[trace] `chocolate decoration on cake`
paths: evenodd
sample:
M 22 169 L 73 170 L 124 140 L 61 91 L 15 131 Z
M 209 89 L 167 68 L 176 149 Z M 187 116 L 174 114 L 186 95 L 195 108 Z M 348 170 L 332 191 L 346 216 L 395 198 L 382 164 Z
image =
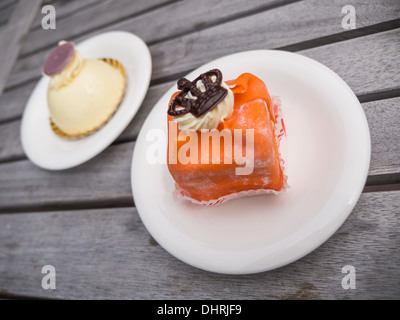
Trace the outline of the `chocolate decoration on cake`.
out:
M 170 105 L 167 113 L 172 116 L 181 116 L 189 113 L 198 118 L 212 110 L 222 101 L 223 101 L 228 93 L 228 90 L 221 86 L 222 78 L 222 72 L 218 69 L 214 69 L 202 74 L 192 82 L 184 77 L 177 82 L 178 88 L 181 92 L 177 95 Z M 201 80 L 203 83 L 206 91 L 202 92 L 197 86 L 197 82 Z M 189 91 L 194 98 L 194 99 L 187 98 Z M 216 80 L 212 80 L 214 76 Z
M 45 75 L 52 76 L 62 71 L 68 64 L 74 56 L 75 48 L 73 42 L 67 42 L 61 45 L 60 45 L 50 52 L 43 65 L 43 72 Z

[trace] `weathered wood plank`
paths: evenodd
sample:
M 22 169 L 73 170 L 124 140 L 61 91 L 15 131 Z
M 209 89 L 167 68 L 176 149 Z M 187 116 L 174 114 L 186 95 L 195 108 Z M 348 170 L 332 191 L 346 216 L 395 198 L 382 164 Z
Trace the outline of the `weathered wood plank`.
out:
M 17 0 L 2 0 L 0 4 L 0 10 L 5 9 L 5 8 L 14 4 L 15 4 L 15 1 Z
M 47 1 L 46 5 L 47 4 L 51 4 L 56 10 L 56 19 L 59 20 L 67 18 L 71 18 L 70 16 L 78 12 L 94 6 L 105 1 L 103 0 L 67 0 L 69 1 L 61 0 L 56 0 L 54 1 Z M 39 11 L 32 24 L 31 30 L 37 28 L 41 27 L 41 22 L 44 15 Z M 24 44 L 21 50 L 21 54 L 24 54 Z M 43 33 L 42 36 L 49 35 Z
M 14 159 L 26 158 L 23 151 L 20 139 L 20 131 L 21 121 L 17 119 L 16 121 L 10 122 L 4 124 L 0 124 L 0 135 L 1 139 L 0 142 L 0 163 L 6 161 L 11 161 Z
M 134 208 L 109 209 L 81 211 L 0 215 L 0 291 L 12 294 L 21 294 L 30 296 L 81 299 L 400 299 L 400 253 L 398 249 L 400 224 L 398 217 L 400 210 L 400 191 L 389 192 L 363 194 L 354 211 L 337 233 L 315 251 L 298 261 L 279 269 L 254 275 L 240 276 L 221 275 L 202 271 L 180 262 L 165 251 L 150 237 Z M 42 290 L 41 285 L 41 267 L 51 264 L 56 268 L 56 290 Z M 356 270 L 356 290 L 343 290 L 341 283 L 343 276 L 342 267 L 346 265 L 353 265 Z
M 390 99 L 364 103 L 362 105 L 366 114 L 370 129 L 371 137 L 371 161 L 369 174 L 374 175 L 391 174 L 400 173 L 400 146 L 398 142 L 400 139 L 400 114 L 397 109 L 400 104 L 400 97 Z M 116 141 L 120 142 L 125 141 L 132 141 L 136 139 L 142 125 L 148 114 L 158 100 L 173 83 L 167 83 L 162 85 L 154 86 L 150 89 L 142 106 L 132 122 Z M 20 122 L 19 120 L 0 125 L 0 137 L 2 137 L 0 144 L 0 162 L 16 159 L 21 159 L 25 157 L 22 148 L 19 135 L 20 127 Z
M 400 31 L 398 29 L 372 35 L 299 52 L 329 66 L 346 80 L 351 76 L 355 79 L 349 83 L 357 95 L 384 89 L 399 88 L 400 76 L 398 61 L 400 57 Z M 186 72 L 218 56 L 238 51 L 238 46 L 242 49 L 265 49 L 269 47 L 270 38 L 256 38 L 266 36 L 263 34 L 247 39 L 240 43 L 233 38 L 217 37 L 213 38 L 211 34 L 206 37 L 203 33 L 199 33 L 195 41 L 196 35 L 190 35 L 179 40 L 180 46 L 172 40 L 151 47 L 154 64 L 153 79 L 160 79 L 176 73 Z M 358 76 L 354 71 L 365 72 L 370 71 L 368 77 Z M 285 39 L 276 39 L 280 42 Z M 196 52 L 202 52 L 199 56 Z M 242 37 L 246 38 L 244 32 Z M 320 51 L 325 53 L 320 55 Z M 292 33 L 291 37 L 296 36 Z
M 2 44 L 0 47 L 0 56 L 2 60 L 2 66 L 0 69 L 0 95 L 5 87 L 5 84 L 10 73 L 17 58 L 21 45 L 23 39 L 29 30 L 33 19 L 41 4 L 42 0 L 33 0 L 28 3 L 25 1 L 19 1 L 15 8 L 11 17 L 6 27 L 2 31 L 0 35 L 0 43 Z
M 91 30 L 89 25 L 84 25 L 80 26 L 81 33 L 86 33 L 89 31 L 91 36 L 98 33 L 111 30 L 122 30 L 131 31 L 135 33 L 146 41 L 151 42 L 170 37 L 182 33 L 186 33 L 216 23 L 221 23 L 235 17 L 239 14 L 244 15 L 249 12 L 262 11 L 272 7 L 286 4 L 296 0 L 254 0 L 250 2 L 241 0 L 221 0 L 219 1 L 205 0 L 200 1 L 192 0 L 185 1 L 173 2 L 165 6 L 125 20 L 118 21 L 110 26 L 104 23 L 100 23 L 100 27 L 95 30 Z M 25 55 L 30 53 L 56 44 L 60 38 L 67 39 L 75 38 L 76 34 L 71 30 L 71 26 L 65 23 L 59 31 L 43 38 L 44 32 L 41 30 L 33 30 L 28 36 L 21 50 L 21 54 Z M 55 7 L 58 13 L 58 7 L 55 3 Z
M 400 117 L 399 107 L 400 105 L 400 98 L 392 98 L 394 99 L 383 100 L 372 102 L 362 104 L 367 118 L 371 137 L 371 161 L 369 175 L 379 175 L 400 173 Z
M 9 91 L 3 92 L 0 96 L 0 123 L 4 122 L 21 117 L 26 104 L 33 90 L 37 83 L 36 81 L 33 81 Z
M 150 9 L 175 0 L 154 0 L 150 1 L 146 0 L 120 0 L 116 1 L 108 0 L 95 2 L 91 5 L 84 0 L 80 6 L 73 3 L 57 2 L 53 3 L 57 13 L 60 10 L 62 14 L 67 9 L 61 9 L 62 6 L 68 7 L 69 14 L 75 9 L 73 15 L 66 18 L 57 20 L 57 26 L 55 30 L 44 30 L 40 28 L 36 28 L 29 34 L 20 54 L 27 54 L 47 47 L 52 46 L 61 40 L 68 40 L 72 38 L 104 26 L 121 21 L 133 15 L 137 15 Z M 40 20 L 41 22 L 41 16 L 37 16 Z
M 90 161 L 78 167 L 60 172 L 51 172 L 37 168 L 27 160 L 5 163 L 0 165 L 0 208 L 7 208 L 11 209 L 32 207 L 45 208 L 64 204 L 76 206 L 81 203 L 92 202 L 102 202 L 125 201 L 129 199 L 132 204 L 132 196 L 130 184 L 130 165 L 134 143 L 127 143 L 109 148 L 104 152 Z
M 360 95 L 378 91 L 393 89 L 400 89 L 400 66 L 396 61 L 400 61 L 400 29 L 384 32 L 361 38 L 302 51 L 300 53 L 321 62 L 333 70 L 346 81 L 356 94 Z
M 14 1 L 9 1 L 4 4 L 3 5 L 3 0 L 2 3 L 0 5 L 0 26 L 7 24 L 15 8 L 16 4 L 16 2 Z
M 238 19 L 180 37 L 152 45 L 151 49 L 154 65 L 153 79 L 158 79 L 190 70 L 206 62 L 224 55 L 240 51 L 254 49 L 267 49 L 276 48 L 337 33 L 344 32 L 341 26 L 341 8 L 346 2 L 345 0 L 329 1 L 311 1 L 298 2 Z M 372 25 L 392 19 L 400 18 L 400 10 L 395 0 L 386 0 L 384 5 L 366 5 L 360 0 L 359 9 L 357 15 L 363 26 Z M 40 74 L 40 67 L 45 53 L 41 51 L 18 61 L 8 82 L 6 87 L 12 87 L 28 80 L 38 78 Z M 151 24 L 147 24 L 137 28 L 138 32 L 144 28 L 151 28 Z M 133 22 L 127 31 L 136 31 Z M 378 59 L 386 59 L 386 56 L 379 56 Z M 394 43 L 392 51 L 398 49 Z M 154 29 L 153 33 L 158 34 L 158 29 Z

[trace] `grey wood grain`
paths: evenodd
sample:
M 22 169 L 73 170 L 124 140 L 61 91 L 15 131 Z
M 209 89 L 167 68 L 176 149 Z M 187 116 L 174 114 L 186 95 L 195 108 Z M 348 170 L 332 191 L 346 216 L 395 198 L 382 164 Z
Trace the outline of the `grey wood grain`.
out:
M 23 151 L 21 143 L 20 135 L 20 131 L 21 121 L 17 119 L 16 121 L 8 122 L 4 124 L 0 124 L 0 138 L 1 136 L 0 145 L 0 162 L 10 161 L 21 158 L 26 158 Z
M 146 230 L 134 208 L 0 215 L 0 291 L 10 294 L 75 299 L 307 299 L 400 299 L 400 253 L 398 249 L 400 224 L 398 217 L 400 213 L 400 191 L 362 194 L 356 207 L 342 227 L 325 243 L 309 255 L 291 264 L 273 271 L 243 276 L 221 275 L 198 270 L 174 258 L 158 245 Z M 56 290 L 45 291 L 41 287 L 41 267 L 51 264 L 56 268 Z M 356 290 L 343 290 L 341 283 L 343 277 L 342 268 L 347 264 L 356 268 Z
M 321 62 L 330 68 L 343 78 L 356 93 L 360 95 L 383 90 L 381 86 L 376 86 L 377 82 L 381 84 L 385 83 L 385 89 L 400 89 L 400 64 L 393 62 L 400 59 L 400 29 L 389 31 L 355 39 L 351 41 L 351 46 L 347 41 L 302 51 L 300 53 Z
M 67 0 L 69 1 L 61 0 L 56 0 L 54 1 L 47 1 L 46 5 L 47 4 L 51 4 L 56 10 L 56 17 L 57 21 L 67 18 L 70 19 L 72 15 L 73 15 L 81 11 L 92 7 L 106 1 L 102 0 Z M 44 15 L 39 11 L 32 24 L 31 33 L 33 29 L 40 28 L 42 20 Z M 26 54 L 25 49 L 25 44 L 21 49 L 21 54 Z M 46 35 L 44 32 L 42 35 Z M 25 40 L 24 44 L 27 42 Z
M 150 1 L 146 0 L 120 0 L 116 1 L 110 0 L 104 0 L 86 4 L 86 1 L 76 1 L 69 3 L 53 3 L 57 13 L 61 6 L 68 7 L 68 14 L 73 13 L 73 15 L 66 18 L 60 18 L 57 22 L 57 26 L 56 30 L 43 30 L 39 28 L 34 29 L 28 36 L 21 53 L 26 54 L 36 51 L 40 49 L 55 45 L 59 40 L 69 40 L 72 38 L 104 26 L 121 21 L 131 16 L 136 15 L 163 4 L 170 2 L 172 0 L 154 0 Z M 65 13 L 66 9 L 60 9 L 61 13 Z M 74 2 L 80 2 L 83 4 L 77 5 Z M 35 18 L 42 20 L 40 15 Z
M 3 90 L 8 77 L 17 58 L 21 45 L 22 40 L 26 35 L 31 25 L 33 19 L 41 4 L 42 0 L 33 0 L 28 2 L 24 1 L 19 1 L 14 10 L 11 17 L 6 26 L 1 33 L 0 43 L 2 44 L 0 47 L 0 56 L 2 60 L 2 68 L 0 68 L 0 95 Z
M 0 4 L 0 10 L 2 10 L 10 6 L 15 4 L 16 0 L 2 0 Z
M 15 0 L 11 2 L 6 2 L 3 6 L 3 2 L 1 5 L 0 3 L 0 26 L 7 24 L 15 8 L 16 4 Z
M 400 98 L 392 98 L 394 99 L 382 100 L 362 104 L 367 118 L 371 137 L 371 161 L 369 175 L 383 175 L 387 174 L 400 173 L 400 114 L 399 110 L 400 102 Z
M 124 203 L 132 203 L 130 180 L 130 165 L 134 143 L 128 143 L 111 147 L 87 163 L 69 170 L 58 172 L 52 172 L 40 169 L 27 160 L 5 163 L 0 165 L 0 211 L 5 208 L 11 209 L 35 207 L 40 209 L 64 205 L 78 206 L 83 203 Z
M 154 64 L 153 79 L 158 79 L 188 71 L 195 68 L 204 63 L 227 54 L 250 49 L 267 49 L 276 48 L 337 33 L 344 32 L 341 26 L 342 15 L 341 8 L 346 4 L 346 0 L 338 0 L 334 2 L 326 0 L 322 1 L 311 0 L 311 1 L 298 2 L 258 13 L 221 24 L 196 32 L 159 43 L 150 46 Z M 362 26 L 372 25 L 400 17 L 400 10 L 395 0 L 386 0 L 383 5 L 378 5 L 373 2 L 371 6 L 366 5 L 360 0 L 359 9 L 357 15 L 362 22 Z M 13 87 L 25 81 L 35 79 L 40 76 L 40 68 L 45 52 L 39 52 L 17 61 L 6 87 Z M 398 46 L 394 43 L 391 52 L 396 50 Z M 386 56 L 378 56 L 377 59 L 386 59 Z M 152 33 L 159 33 L 156 29 Z
M 32 81 L 22 86 L 20 86 L 12 90 L 7 91 L 3 92 L 0 96 L 0 123 L 6 122 L 21 117 L 26 104 L 31 94 L 37 83 L 36 81 Z
M 98 28 L 92 30 L 91 25 L 84 25 L 80 26 L 80 34 L 89 32 L 90 36 L 106 31 L 115 30 L 124 30 L 133 32 L 148 42 L 156 41 L 176 35 L 181 33 L 185 33 L 217 23 L 221 23 L 233 18 L 239 14 L 242 15 L 259 10 L 261 11 L 269 8 L 287 3 L 293 2 L 293 0 L 254 0 L 250 2 L 241 0 L 221 0 L 217 1 L 207 0 L 198 1 L 192 0 L 173 2 L 140 15 L 125 19 L 121 19 L 110 25 L 100 22 Z M 68 24 L 63 24 L 61 29 L 57 33 L 53 33 L 48 37 L 44 37 L 44 32 L 41 30 L 32 30 L 28 36 L 20 52 L 25 55 L 43 48 L 53 46 L 61 38 L 68 39 L 75 38 L 76 35 Z M 94 17 L 100 21 L 102 17 Z M 58 13 L 58 7 L 56 2 L 55 6 Z M 128 10 L 132 3 L 129 1 Z M 72 6 L 68 3 L 68 7 Z

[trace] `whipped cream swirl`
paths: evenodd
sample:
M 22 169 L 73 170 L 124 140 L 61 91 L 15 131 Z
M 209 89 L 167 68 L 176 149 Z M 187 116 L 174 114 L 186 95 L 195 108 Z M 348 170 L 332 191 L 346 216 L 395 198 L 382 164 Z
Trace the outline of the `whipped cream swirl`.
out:
M 228 92 L 224 100 L 219 103 L 214 109 L 199 117 L 196 117 L 190 113 L 180 116 L 174 116 L 173 120 L 177 123 L 180 130 L 186 130 L 191 129 L 195 130 L 206 129 L 216 129 L 220 123 L 232 115 L 234 104 L 234 96 L 232 91 L 225 82 L 221 82 L 221 86 L 227 90 Z M 198 89 L 202 92 L 206 91 L 204 84 L 200 79 L 196 85 Z M 187 99 L 195 99 L 197 98 L 190 93 L 192 92 L 188 92 L 186 96 Z

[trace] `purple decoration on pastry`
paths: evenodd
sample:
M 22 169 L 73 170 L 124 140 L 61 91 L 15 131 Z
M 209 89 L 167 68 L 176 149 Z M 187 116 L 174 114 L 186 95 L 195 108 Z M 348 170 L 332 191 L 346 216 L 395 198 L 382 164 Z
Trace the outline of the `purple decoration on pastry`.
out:
M 54 75 L 62 71 L 68 64 L 71 60 L 74 54 L 75 48 L 73 42 L 67 42 L 61 45 L 60 45 L 53 50 L 51 52 L 46 59 L 43 65 L 43 73 L 49 76 Z

